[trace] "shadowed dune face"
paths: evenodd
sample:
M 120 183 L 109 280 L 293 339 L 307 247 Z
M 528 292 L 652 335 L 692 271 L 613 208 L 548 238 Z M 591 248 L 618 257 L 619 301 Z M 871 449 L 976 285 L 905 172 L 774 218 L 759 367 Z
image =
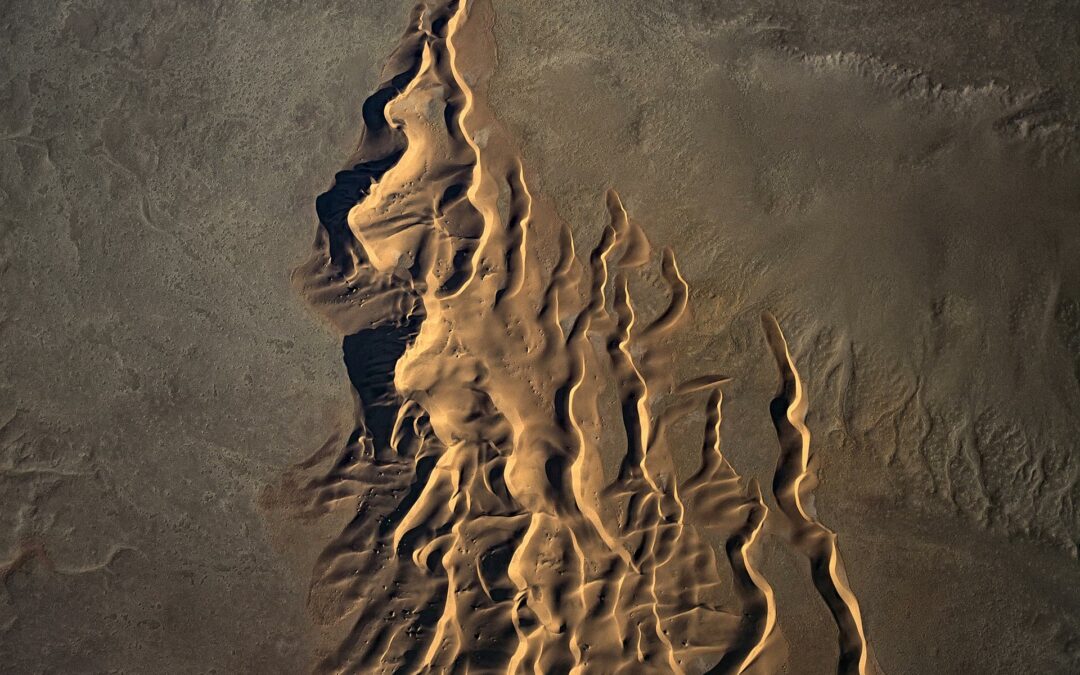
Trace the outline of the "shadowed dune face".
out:
M 777 322 L 764 316 L 767 351 L 779 368 L 779 388 L 771 410 L 780 448 L 772 490 L 780 511 L 771 515 L 755 482 L 743 482 L 719 448 L 723 374 L 705 372 L 685 382 L 673 379 L 669 338 L 685 319 L 689 291 L 670 249 L 655 253 L 614 192 L 607 194 L 608 221 L 594 250 L 579 254 L 566 224 L 530 194 L 515 146 L 487 109 L 482 94 L 494 60 L 487 3 L 424 1 L 411 12 L 408 29 L 385 67 L 385 84 L 364 103 L 364 137 L 349 167 L 317 202 L 320 224 L 313 256 L 294 276 L 305 297 L 344 334 L 344 358 L 357 403 L 356 427 L 348 439 L 332 440 L 293 473 L 298 508 L 310 515 L 355 507 L 355 514 L 318 561 L 312 582 L 310 605 L 335 646 L 316 667 L 321 672 L 687 672 L 772 672 L 786 657 L 770 584 L 754 566 L 755 548 L 767 518 L 788 534 L 791 546 L 808 559 L 811 579 L 837 624 L 840 673 L 873 672 L 857 600 L 848 587 L 834 534 L 814 517 L 806 395 Z M 668 437 L 670 427 L 694 409 L 706 410 L 698 471 L 678 481 Z M 637 310 L 632 288 L 646 295 Z

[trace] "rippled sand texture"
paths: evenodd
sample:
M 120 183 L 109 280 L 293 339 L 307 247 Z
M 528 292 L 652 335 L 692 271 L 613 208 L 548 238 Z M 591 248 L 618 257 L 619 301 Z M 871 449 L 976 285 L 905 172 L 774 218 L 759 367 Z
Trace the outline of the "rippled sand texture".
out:
M 295 275 L 307 299 L 343 333 L 345 360 L 357 399 L 356 429 L 349 438 L 334 439 L 297 470 L 307 513 L 356 507 L 355 516 L 317 562 L 310 603 L 337 645 L 317 666 L 318 672 L 771 673 L 787 657 L 769 582 L 754 567 L 756 545 L 768 519 L 808 559 L 810 576 L 839 628 L 839 673 L 867 673 L 872 669 L 857 602 L 847 585 L 835 535 L 814 518 L 806 395 L 776 320 L 762 317 L 769 350 L 779 369 L 779 388 L 771 410 L 780 446 L 773 489 L 780 512 L 770 514 L 755 481 L 743 482 L 720 450 L 722 374 L 705 373 L 685 383 L 673 380 L 668 338 L 686 318 L 689 291 L 670 249 L 656 253 L 613 191 L 606 196 L 610 218 L 595 249 L 579 254 L 566 224 L 530 194 L 515 146 L 488 111 L 481 95 L 495 59 L 487 3 L 428 1 L 414 8 L 408 29 L 385 67 L 385 84 L 365 102 L 363 139 L 349 166 L 317 203 L 320 221 L 314 255 Z M 707 410 L 699 470 L 678 482 L 666 430 L 696 406 Z M 631 289 L 657 267 L 667 290 L 666 304 L 637 315 Z M 603 451 L 613 446 L 623 457 L 606 476 Z

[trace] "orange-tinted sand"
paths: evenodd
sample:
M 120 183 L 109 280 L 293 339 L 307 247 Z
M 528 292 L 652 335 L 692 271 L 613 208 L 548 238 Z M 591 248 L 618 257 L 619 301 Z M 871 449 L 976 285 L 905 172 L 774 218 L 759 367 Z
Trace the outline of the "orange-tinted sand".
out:
M 421 1 L 384 72 L 385 84 L 367 101 L 363 139 L 349 167 L 319 205 L 322 220 L 313 257 L 294 275 L 306 298 L 345 335 L 357 400 L 357 434 L 328 446 L 296 471 L 307 478 L 301 493 L 309 510 L 358 508 L 356 515 L 319 559 L 311 594 L 335 647 L 316 667 L 321 672 L 706 673 L 774 672 L 788 655 L 777 623 L 774 590 L 753 562 L 763 528 L 772 521 L 808 560 L 808 572 L 838 627 L 840 673 L 874 671 L 856 598 L 848 587 L 835 535 L 814 516 L 806 395 L 776 320 L 762 318 L 781 383 L 772 410 L 780 446 L 773 488 L 780 512 L 770 512 L 755 481 L 742 481 L 719 447 L 723 374 L 706 372 L 685 383 L 673 379 L 669 337 L 687 317 L 688 289 L 671 250 L 655 252 L 614 191 L 606 195 L 610 219 L 597 246 L 585 255 L 576 249 L 568 226 L 531 196 L 516 145 L 487 109 L 483 94 L 495 57 L 488 3 Z M 679 483 L 666 430 L 694 407 L 707 410 L 698 472 Z M 631 291 L 635 279 L 657 267 L 668 289 L 668 305 L 644 317 L 637 315 Z M 614 443 L 625 453 L 615 472 L 605 472 L 601 447 Z M 603 415 L 605 396 L 616 398 L 622 418 Z

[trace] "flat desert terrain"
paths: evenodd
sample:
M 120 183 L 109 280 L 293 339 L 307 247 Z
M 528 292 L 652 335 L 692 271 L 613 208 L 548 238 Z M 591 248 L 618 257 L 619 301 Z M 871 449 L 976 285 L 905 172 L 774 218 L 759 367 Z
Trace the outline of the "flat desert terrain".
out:
M 1080 669 L 1080 3 L 949 0 L 668 1 L 346 0 L 9 0 L 0 3 L 0 665 L 2 673 L 509 673 L 1070 674 Z

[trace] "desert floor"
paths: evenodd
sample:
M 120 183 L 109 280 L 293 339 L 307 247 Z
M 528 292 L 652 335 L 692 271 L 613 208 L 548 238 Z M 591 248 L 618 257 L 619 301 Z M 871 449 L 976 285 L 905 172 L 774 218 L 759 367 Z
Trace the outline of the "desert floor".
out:
M 1080 671 L 1080 110 L 1080 6 L 1075 3 L 781 0 L 766 2 L 494 2 L 495 68 L 485 96 L 518 146 L 533 195 L 570 224 L 583 251 L 597 243 L 607 216 L 604 193 L 613 187 L 655 247 L 672 247 L 690 290 L 690 322 L 669 344 L 679 374 L 705 368 L 726 374 L 723 446 L 740 475 L 770 484 L 778 450 L 768 412 L 777 377 L 758 319 L 766 309 L 780 320 L 807 391 L 817 470 L 816 515 L 836 533 L 876 666 L 884 673 L 1072 673 Z M 386 0 L 10 1 L 0 20 L 0 472 L 0 670 L 16 673 L 290 673 L 307 671 L 333 641 L 307 601 L 316 559 L 349 519 L 347 510 L 318 519 L 290 516 L 275 499 L 283 474 L 349 425 L 354 405 L 339 333 L 314 313 L 289 278 L 312 248 L 317 198 L 360 141 L 362 103 L 376 88 L 413 3 Z M 836 672 L 836 627 L 809 580 L 804 559 L 767 532 L 757 562 L 775 590 L 788 674 Z M 674 446 L 692 446 L 700 415 L 673 430 Z M 675 465 L 686 474 L 697 455 L 675 453 Z

